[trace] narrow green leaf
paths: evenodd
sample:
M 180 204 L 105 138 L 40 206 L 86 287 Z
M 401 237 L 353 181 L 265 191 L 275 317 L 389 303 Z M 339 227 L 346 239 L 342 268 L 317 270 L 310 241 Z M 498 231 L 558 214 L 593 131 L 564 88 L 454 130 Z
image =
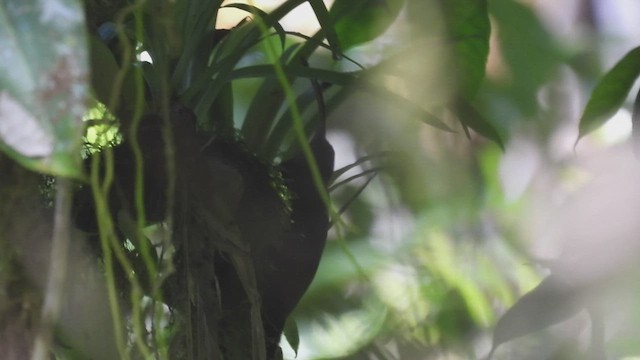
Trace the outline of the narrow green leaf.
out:
M 637 47 L 630 51 L 609 71 L 605 74 L 595 87 L 581 117 L 579 127 L 579 138 L 580 138 L 604 124 L 623 104 L 630 90 L 640 73 L 640 47 Z
M 174 87 L 179 89 L 183 84 L 187 83 L 189 72 L 189 68 L 195 53 L 204 36 L 214 27 L 218 9 L 222 3 L 222 0 L 215 0 L 211 1 L 190 1 L 186 2 L 186 9 L 180 7 L 181 13 L 178 14 L 178 26 L 182 26 L 182 39 L 184 43 L 183 47 L 176 65 L 172 80 Z
M 326 49 L 331 50 L 331 47 L 327 45 L 318 39 L 319 35 L 315 35 L 312 37 L 300 33 L 287 31 L 287 35 L 300 38 L 305 40 L 304 44 L 298 48 L 302 51 L 299 51 L 296 56 L 303 59 L 307 59 L 312 51 L 302 49 L 306 47 L 313 48 L 314 49 L 318 47 Z M 346 60 L 362 70 L 366 70 L 364 66 L 352 58 L 343 54 L 339 54 L 341 58 Z
M 334 21 L 331 16 L 325 5 L 323 0 L 308 0 L 313 10 L 327 40 L 331 48 L 334 60 L 337 60 L 341 58 L 341 47 L 338 36 L 336 32 Z
M 248 4 L 236 3 L 226 5 L 222 8 L 236 8 L 248 12 L 257 16 L 260 16 L 263 20 L 267 18 L 268 14 L 262 10 L 254 6 Z M 278 21 L 274 21 L 272 26 L 278 35 L 280 39 L 282 49 L 284 49 L 286 41 L 286 33 L 285 31 Z
M 504 150 L 504 144 L 500 135 L 496 129 L 483 115 L 479 113 L 477 109 L 465 99 L 459 97 L 454 105 L 454 110 L 461 124 L 474 130 L 481 135 L 493 141 L 500 146 L 500 148 Z
M 376 38 L 386 30 L 397 17 L 405 2 L 404 0 L 336 0 L 331 8 L 330 12 L 335 22 L 335 30 L 339 39 L 343 51 L 372 40 Z
M 351 83 L 356 79 L 359 72 L 345 73 L 329 70 L 307 67 L 296 65 L 282 65 L 283 70 L 288 76 L 315 79 L 319 81 L 327 82 L 338 85 L 347 85 Z M 273 65 L 254 65 L 233 70 L 229 77 L 232 79 L 248 78 L 257 77 L 271 77 L 275 76 Z
M 324 45 L 324 33 L 321 29 L 312 36 L 306 38 L 304 43 L 302 43 L 294 57 L 290 62 L 294 61 L 294 59 L 298 61 L 303 60 L 308 60 L 310 57 L 318 47 L 331 48 L 327 45 Z M 343 58 L 344 56 L 342 53 L 341 55 Z
M 296 144 L 295 135 L 291 129 L 291 125 L 294 121 L 292 112 L 287 110 L 280 118 L 270 135 L 267 150 L 268 154 L 277 154 L 280 152 L 286 158 L 296 151 Z M 325 116 L 330 114 L 351 95 L 353 95 L 353 89 L 355 89 L 355 85 L 351 86 L 331 87 L 323 90 Z M 308 109 L 318 104 L 317 95 L 313 92 L 308 92 L 301 95 L 297 100 L 302 114 Z M 309 129 L 310 124 L 319 124 L 322 119 L 320 111 L 313 111 L 305 121 L 305 130 L 312 132 L 317 128 Z
M 82 117 L 85 112 L 89 78 L 84 17 L 80 3 L 75 0 L 8 0 L 0 3 L 0 89 L 0 141 L 7 154 L 23 164 L 35 170 L 63 176 L 80 176 L 80 150 L 82 131 Z
M 367 177 L 371 179 L 377 175 L 377 173 L 383 169 L 382 167 L 376 167 L 371 169 L 365 170 L 360 173 L 350 176 L 347 178 L 338 182 L 332 183 L 329 188 L 330 193 L 331 192 L 362 177 Z M 370 180 L 366 182 L 368 183 L 370 181 Z
M 222 89 L 209 110 L 209 116 L 207 117 L 209 123 L 200 125 L 205 125 L 205 127 L 212 125 L 214 126 L 218 135 L 222 136 L 231 137 L 234 133 L 234 99 L 232 86 L 229 82 Z
M 252 100 L 242 125 L 242 132 L 243 138 L 249 148 L 258 153 L 260 153 L 258 148 L 264 145 L 278 113 L 284 102 L 284 93 L 276 76 L 268 76 L 262 83 Z
M 260 25 L 267 29 L 275 26 L 287 14 L 307 0 L 290 0 L 283 3 L 263 18 L 261 24 L 256 21 L 247 22 L 240 26 L 236 27 L 227 34 L 214 54 L 214 58 L 206 72 L 199 74 L 198 78 L 194 80 L 190 87 L 181 92 L 181 100 L 193 108 L 199 108 L 208 111 L 218 93 L 225 83 L 233 80 L 230 75 L 237 64 L 247 52 L 260 42 L 265 35 L 260 29 Z
M 247 111 L 242 127 L 242 134 L 247 146 L 258 154 L 262 156 L 267 145 L 267 139 L 279 112 L 285 101 L 285 95 L 281 85 L 277 78 L 273 77 L 266 77 L 257 91 Z M 284 63 L 289 56 L 294 52 L 297 46 L 291 46 L 284 52 L 280 58 L 280 62 Z M 295 80 L 295 76 L 288 75 L 288 81 L 292 84 Z
M 463 95 L 471 100 L 484 80 L 486 63 L 489 51 L 489 41 L 491 30 L 486 0 L 449 0 L 441 1 L 447 32 L 454 49 L 452 56 L 455 61 L 457 82 Z
M 363 164 L 369 161 L 378 160 L 391 155 L 391 152 L 381 152 L 381 153 L 364 156 L 360 157 L 354 162 L 341 168 L 334 171 L 332 177 L 329 183 L 332 184 L 342 175 L 350 170 Z
M 269 134 L 267 142 L 263 149 L 263 153 L 266 159 L 275 158 L 282 150 L 287 153 L 293 149 L 284 150 L 291 145 L 295 145 L 295 135 L 292 128 L 294 119 L 291 109 L 287 108 L 277 120 Z M 317 95 L 312 91 L 306 91 L 297 96 L 296 101 L 299 110 L 301 114 L 305 114 L 311 108 L 318 104 L 318 100 Z M 311 124 L 318 124 L 320 120 L 320 111 L 315 111 L 311 116 L 303 118 L 305 125 L 305 130 L 310 130 L 306 128 Z M 328 108 L 328 103 L 325 101 L 325 110 L 329 113 L 334 108 Z M 326 98 L 326 90 L 322 96 Z

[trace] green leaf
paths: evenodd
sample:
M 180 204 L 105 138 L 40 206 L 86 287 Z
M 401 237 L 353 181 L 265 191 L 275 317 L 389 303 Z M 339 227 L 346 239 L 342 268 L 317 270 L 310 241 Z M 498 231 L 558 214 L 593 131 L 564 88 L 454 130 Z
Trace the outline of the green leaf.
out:
M 0 147 L 10 156 L 29 168 L 55 175 L 79 177 L 81 173 L 80 164 L 80 148 L 82 136 L 82 117 L 86 109 L 86 98 L 88 91 L 88 58 L 83 10 L 77 0 L 8 0 L 0 3 L 0 113 Z
M 367 162 L 374 160 L 379 160 L 392 154 L 389 152 L 382 152 L 380 153 L 371 155 L 363 156 L 359 158 L 351 164 L 347 165 L 335 170 L 332 175 L 332 178 L 329 183 L 332 184 L 341 176 L 350 170 L 354 168 L 358 167 Z
M 91 84 L 96 98 L 101 102 L 107 106 L 112 113 L 117 114 L 121 111 L 131 113 L 135 107 L 135 103 L 137 99 L 135 84 L 134 73 L 130 68 L 124 78 L 121 88 L 116 88 L 114 80 L 121 70 L 112 52 L 102 40 L 96 36 L 90 36 L 89 43 L 89 52 L 91 75 Z
M 197 49 L 203 38 L 213 28 L 219 7 L 222 3 L 222 0 L 215 0 L 211 1 L 186 1 L 186 8 L 178 7 L 177 22 L 179 27 L 183 30 L 181 35 L 184 42 L 183 48 L 175 68 L 172 80 L 175 87 L 178 88 L 188 80 L 189 68 Z
M 334 22 L 330 14 L 325 5 L 323 0 L 309 0 L 309 4 L 310 4 L 323 31 L 326 38 L 331 48 L 334 60 L 337 60 L 341 58 L 341 47 L 339 39 L 335 29 Z
M 562 59 L 562 55 L 553 38 L 530 7 L 514 0 L 491 0 L 489 10 L 497 26 L 497 31 L 501 52 L 508 66 L 510 78 L 505 92 L 515 101 L 521 112 L 527 115 L 533 115 L 537 109 L 537 94 L 540 87 L 547 82 Z
M 382 34 L 391 24 L 397 17 L 405 2 L 404 0 L 336 0 L 331 8 L 330 13 L 334 20 L 336 33 L 343 51 L 372 40 Z
M 579 138 L 598 128 L 616 112 L 623 104 L 630 90 L 640 73 L 640 47 L 636 47 L 625 55 L 610 71 L 606 73 L 598 83 L 592 93 L 581 117 L 579 127 Z
M 494 330 L 492 348 L 489 359 L 499 345 L 514 339 L 543 329 L 571 318 L 584 308 L 582 289 L 566 282 L 555 275 L 550 275 L 545 279 L 534 289 L 525 295 L 500 318 Z
M 471 128 L 481 135 L 493 141 L 500 146 L 500 148 L 504 150 L 504 144 L 500 135 L 494 126 L 471 104 L 467 100 L 462 98 L 458 98 L 454 106 L 454 110 L 459 120 L 463 126 Z
M 262 27 L 268 29 L 275 26 L 283 17 L 308 0 L 289 0 L 284 2 L 262 19 L 262 23 L 252 21 L 236 27 L 224 38 L 215 54 L 211 65 L 205 73 L 199 74 L 198 78 L 194 80 L 189 88 L 179 92 L 181 100 L 193 108 L 198 108 L 206 112 L 211 106 L 224 84 L 232 80 L 230 75 L 237 64 L 248 51 L 260 42 L 265 36 L 262 31 Z M 273 70 L 269 71 L 273 74 Z
M 110 104 L 113 88 L 113 80 L 120 69 L 113 54 L 102 40 L 96 36 L 90 36 L 89 49 L 90 49 L 91 83 L 96 99 L 105 104 Z
M 273 158 L 282 150 L 283 146 L 287 144 L 288 137 L 295 137 L 293 129 L 293 114 L 290 108 L 287 108 L 274 124 L 273 128 L 268 135 L 268 139 L 263 151 L 265 158 Z M 312 91 L 308 91 L 300 94 L 296 100 L 300 113 L 304 114 L 312 105 L 317 103 L 317 95 Z M 305 119 L 305 127 L 310 123 L 317 124 L 320 120 L 319 118 L 312 121 Z M 314 114 L 318 115 L 319 111 Z
M 278 112 L 282 106 L 284 98 L 284 92 L 280 84 L 275 76 L 268 77 L 264 80 L 250 104 L 242 126 L 242 133 L 246 143 L 249 148 L 259 153 L 259 148 L 263 145 L 267 138 L 275 120 Z
M 248 109 L 242 127 L 242 134 L 247 146 L 261 156 L 264 155 L 264 149 L 266 141 L 277 117 L 279 111 L 285 101 L 285 93 L 279 80 L 274 76 L 267 76 L 264 80 L 254 96 Z M 284 63 L 289 56 L 294 52 L 297 46 L 291 46 L 280 56 L 280 62 Z M 287 81 L 292 84 L 295 80 L 295 76 L 288 76 Z M 273 66 L 271 69 L 275 76 Z
M 223 87 L 209 110 L 209 115 L 207 119 L 210 123 L 204 124 L 205 128 L 213 124 L 217 134 L 226 137 L 231 137 L 234 133 L 234 99 L 232 86 L 230 83 Z M 202 119 L 198 118 L 199 122 Z
M 300 343 L 300 339 L 299 330 L 297 324 L 294 319 L 290 318 L 286 320 L 284 331 L 284 335 L 287 341 L 291 347 L 294 351 L 295 355 L 297 356 Z
M 260 16 L 263 20 L 267 18 L 268 14 L 262 10 L 254 6 L 246 4 L 238 3 L 234 3 L 223 6 L 223 8 L 236 8 L 248 12 L 257 16 Z M 286 33 L 285 31 L 278 21 L 274 21 L 272 26 L 280 38 L 281 46 L 284 50 L 286 39 Z
M 345 73 L 317 68 L 313 68 L 296 65 L 282 65 L 283 70 L 288 76 L 314 79 L 338 85 L 347 85 L 351 83 L 356 79 L 359 72 L 349 73 Z M 230 79 L 235 79 L 261 77 L 274 77 L 275 73 L 272 65 L 253 65 L 235 69 L 230 75 Z
M 471 99 L 480 87 L 485 75 L 485 69 L 489 51 L 489 41 L 491 30 L 486 0 L 449 0 L 441 2 L 447 31 L 450 39 L 453 44 L 453 57 L 455 61 L 457 81 L 463 96 Z

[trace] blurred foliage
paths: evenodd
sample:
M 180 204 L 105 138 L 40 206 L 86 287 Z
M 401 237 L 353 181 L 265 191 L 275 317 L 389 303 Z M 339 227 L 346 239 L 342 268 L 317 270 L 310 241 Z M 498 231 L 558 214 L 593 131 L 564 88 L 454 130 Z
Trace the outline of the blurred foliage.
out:
M 425 359 L 478 358 L 567 359 L 633 356 L 640 352 L 634 337 L 639 312 L 634 311 L 610 330 L 609 295 L 624 289 L 629 299 L 638 299 L 634 259 L 613 257 L 611 269 L 588 256 L 581 262 L 562 262 L 583 253 L 566 250 L 557 260 L 540 259 L 533 250 L 548 224 L 566 217 L 546 218 L 534 211 L 578 194 L 581 173 L 568 153 L 580 146 L 598 149 L 588 134 L 602 128 L 612 115 L 629 105 L 628 96 L 638 76 L 638 47 L 630 51 L 609 70 L 580 65 L 580 59 L 598 63 L 593 44 L 567 44 L 529 3 L 513 0 L 336 0 L 328 4 L 319 0 L 287 0 L 265 12 L 257 2 L 84 0 L 86 29 L 76 25 L 80 4 L 59 0 L 48 11 L 75 20 L 67 27 L 54 24 L 30 1 L 24 13 L 13 0 L 0 5 L 0 48 L 0 61 L 0 137 L 0 247 L 0 304 L 0 330 L 0 346 L 28 352 L 43 288 L 45 241 L 29 241 L 16 245 L 16 238 L 49 239 L 55 180 L 40 174 L 83 178 L 76 192 L 93 199 L 91 222 L 93 243 L 76 249 L 66 306 L 55 333 L 54 350 L 57 359 L 108 358 L 199 358 L 193 353 L 223 356 L 218 344 L 198 336 L 198 330 L 239 346 L 226 353 L 230 358 L 266 359 L 258 284 L 262 271 L 241 250 L 252 240 L 254 254 L 280 242 L 278 232 L 290 222 L 292 196 L 278 167 L 301 155 L 321 196 L 327 195 L 332 225 L 316 277 L 284 327 L 284 359 Z M 214 247 L 223 248 L 241 283 L 236 290 L 246 294 L 247 304 L 223 327 L 190 324 L 192 317 L 209 318 L 211 314 L 177 316 L 180 301 L 200 311 L 200 302 L 221 303 L 215 264 L 204 264 L 185 282 L 191 290 L 201 281 L 213 289 L 181 293 L 171 278 L 182 266 L 171 259 L 183 250 L 171 240 L 175 229 L 206 240 L 208 235 L 161 212 L 153 214 L 143 194 L 159 178 L 158 195 L 178 179 L 185 182 L 199 204 L 213 204 L 214 219 L 197 220 L 226 235 Z M 339 164 L 325 194 L 321 168 L 326 159 L 316 158 L 308 140 L 326 129 Z M 132 169 L 131 189 L 133 218 L 113 214 L 109 186 L 118 186 L 123 168 Z M 307 4 L 320 29 L 309 34 L 288 28 L 285 19 Z M 237 153 L 222 147 L 211 168 L 202 169 L 203 153 L 214 139 L 242 145 Z M 242 11 L 246 17 L 230 29 L 216 28 L 224 9 Z M 278 203 L 238 196 L 243 190 L 259 194 L 262 187 L 277 189 Z M 190 120 L 191 109 L 198 129 L 193 142 L 184 140 L 184 129 L 170 123 Z M 573 98 L 590 96 L 580 119 L 571 112 Z M 553 148 L 566 127 L 574 129 L 564 150 Z M 95 326 L 101 330 L 102 345 L 82 335 Z M 30 206 L 42 208 L 14 224 L 8 222 Z M 184 164 L 171 162 L 177 150 L 191 149 Z M 593 20 L 584 15 L 575 21 L 597 34 Z M 43 95 L 41 78 L 53 80 L 57 87 Z M 632 118 L 635 142 L 640 106 L 637 98 Z M 153 200 L 171 205 L 182 200 L 159 196 Z M 155 168 L 148 152 L 164 156 Z M 83 302 L 80 285 L 94 289 Z M 230 209 L 238 207 L 246 218 L 238 219 Z M 242 239 L 243 230 L 263 239 Z M 250 324 L 251 334 L 243 333 L 242 322 Z M 81 153 L 87 160 L 85 170 L 79 167 Z M 208 183 L 225 176 L 236 181 Z M 61 55 L 59 43 L 71 49 Z M 141 134 L 155 136 L 149 144 Z M 127 138 L 132 148 L 119 146 Z M 13 161 L 38 172 L 25 171 Z M 169 282 L 175 291 L 162 291 Z
M 86 108 L 89 69 L 82 12 L 79 2 L 73 1 L 57 1 L 51 2 L 34 0 L 22 2 L 4 2 L 0 7 L 0 46 L 4 49 L 1 62 L 0 91 L 0 149 L 26 167 L 50 174 L 77 178 L 81 176 L 78 150 L 81 144 L 79 140 L 82 129 L 80 125 L 81 117 Z M 61 6 L 65 11 L 59 12 Z

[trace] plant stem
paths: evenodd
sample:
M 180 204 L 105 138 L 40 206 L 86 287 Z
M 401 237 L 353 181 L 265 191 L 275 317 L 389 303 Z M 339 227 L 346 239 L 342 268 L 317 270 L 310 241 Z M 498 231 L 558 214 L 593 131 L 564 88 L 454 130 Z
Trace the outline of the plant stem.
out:
M 67 269 L 67 262 L 71 231 L 71 216 L 72 188 L 71 180 L 59 177 L 57 180 L 54 214 L 54 219 L 52 239 L 52 244 L 47 282 L 44 302 L 42 310 L 40 327 L 34 343 L 34 349 L 31 360 L 44 360 L 49 359 L 49 350 L 52 340 L 53 327 L 59 316 L 62 300 Z

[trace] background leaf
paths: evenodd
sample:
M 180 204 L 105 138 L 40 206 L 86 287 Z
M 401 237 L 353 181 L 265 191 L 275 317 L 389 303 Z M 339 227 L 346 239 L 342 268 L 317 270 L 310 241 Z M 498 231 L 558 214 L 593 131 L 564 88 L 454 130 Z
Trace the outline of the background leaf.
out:
M 186 9 L 179 9 L 183 11 L 178 14 L 178 27 L 184 30 L 181 38 L 185 40 L 172 78 L 174 85 L 179 88 L 189 84 L 189 68 L 195 54 L 198 50 L 198 46 L 202 40 L 208 33 L 216 19 L 218 10 L 223 0 L 209 1 L 190 1 L 186 2 Z
M 330 15 L 323 1 L 321 0 L 309 0 L 309 3 L 312 7 L 318 21 L 320 25 L 329 44 L 333 54 L 334 59 L 340 59 L 341 47 L 340 42 L 335 28 L 333 20 Z
M 91 84 L 94 94 L 97 99 L 108 107 L 111 112 L 115 114 L 122 113 L 131 113 L 135 107 L 136 97 L 134 72 L 130 69 L 127 73 L 120 88 L 115 88 L 114 80 L 121 70 L 112 52 L 102 40 L 96 36 L 91 36 L 89 40 L 89 54 L 91 73 Z
M 518 300 L 500 319 L 495 327 L 491 355 L 499 345 L 511 340 L 543 329 L 571 318 L 584 308 L 582 293 L 580 289 L 559 279 L 558 276 L 551 275 L 545 279 L 534 289 Z
M 497 36 L 500 45 L 501 53 L 508 66 L 509 76 L 505 91 L 518 106 L 520 111 L 526 115 L 533 115 L 537 109 L 536 94 L 539 88 L 549 80 L 553 72 L 563 58 L 552 36 L 543 25 L 530 7 L 512 0 L 491 0 L 489 8 L 490 12 L 497 25 Z
M 471 98 L 477 91 L 484 78 L 486 63 L 489 51 L 489 39 L 491 31 L 491 27 L 487 10 L 487 0 L 450 0 L 441 2 L 442 9 L 449 38 L 453 46 L 453 57 L 456 63 L 456 79 L 464 96 Z
M 223 6 L 223 8 L 236 8 L 240 10 L 243 10 L 253 15 L 258 16 L 263 19 L 267 18 L 268 14 L 262 10 L 254 6 L 246 4 L 238 3 L 234 3 Z M 282 48 L 284 48 L 286 39 L 286 32 L 282 27 L 279 22 L 275 21 L 272 26 L 274 30 L 275 30 L 279 37 L 281 42 Z
M 458 98 L 454 106 L 454 109 L 459 120 L 463 125 L 463 126 L 471 128 L 481 135 L 493 141 L 497 144 L 504 150 L 504 143 L 500 135 L 494 126 L 471 104 L 467 100 L 462 98 Z
M 0 9 L 0 69 L 0 140 L 4 143 L 3 148 L 10 156 L 33 169 L 63 176 L 80 176 L 79 150 L 82 130 L 81 120 L 85 110 L 85 103 L 88 86 L 88 61 L 83 11 L 78 1 L 72 0 L 33 0 L 23 1 L 12 0 L 3 2 Z
M 598 83 L 592 93 L 580 120 L 579 131 L 579 138 L 598 128 L 616 112 L 622 105 L 635 81 L 640 74 L 640 47 L 637 47 L 627 53 L 610 71 L 606 73 Z
M 384 32 L 391 24 L 395 20 L 404 4 L 404 0 L 336 0 L 331 8 L 330 13 L 333 17 L 335 22 L 335 29 L 341 46 L 343 51 L 372 40 Z
M 294 351 L 297 356 L 300 341 L 300 337 L 298 328 L 296 323 L 294 319 L 288 319 L 285 324 L 284 333 L 283 333 L 287 341 Z

